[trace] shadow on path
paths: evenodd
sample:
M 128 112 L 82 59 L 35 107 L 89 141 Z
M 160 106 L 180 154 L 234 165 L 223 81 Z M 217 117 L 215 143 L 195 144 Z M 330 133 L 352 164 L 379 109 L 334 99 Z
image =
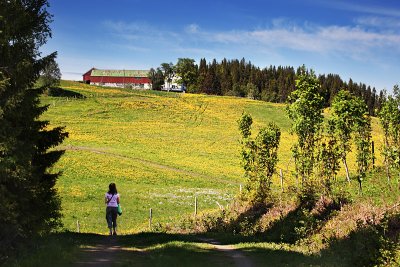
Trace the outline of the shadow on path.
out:
M 77 267 L 88 266 L 192 266 L 236 266 L 249 267 L 254 266 L 250 258 L 232 245 L 221 245 L 216 240 L 197 235 L 164 234 L 162 233 L 143 233 L 132 235 L 106 236 L 91 234 L 85 234 L 67 233 L 76 241 L 79 248 L 72 265 Z

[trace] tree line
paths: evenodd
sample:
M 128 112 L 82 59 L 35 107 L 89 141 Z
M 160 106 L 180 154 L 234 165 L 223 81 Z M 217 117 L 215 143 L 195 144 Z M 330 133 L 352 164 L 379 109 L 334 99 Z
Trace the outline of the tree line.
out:
M 178 78 L 178 82 L 182 84 L 186 87 L 188 92 L 195 93 L 201 93 L 213 95 L 220 95 L 244 97 L 271 102 L 280 103 L 286 103 L 289 95 L 295 90 L 295 84 L 296 78 L 301 74 L 301 67 L 296 68 L 289 66 L 271 66 L 263 68 L 257 67 L 243 58 L 241 60 L 235 59 L 231 60 L 223 59 L 220 63 L 215 59 L 208 63 L 203 57 L 198 64 L 195 64 L 195 60 L 188 58 L 179 58 L 176 64 L 170 63 L 163 63 L 156 69 L 152 68 L 149 75 L 154 89 L 160 89 L 164 82 L 171 82 L 174 77 Z M 384 99 L 384 92 L 378 91 L 374 88 L 363 83 L 357 83 L 350 79 L 346 82 L 338 74 L 321 74 L 317 78 L 320 85 L 319 89 L 319 93 L 323 98 L 324 107 L 330 106 L 334 98 L 339 91 L 343 89 L 364 100 L 367 105 L 369 114 L 374 116 L 380 110 Z
M 302 186 L 300 197 L 314 198 L 316 194 L 333 197 L 332 181 L 336 179 L 339 169 L 344 166 L 348 183 L 351 183 L 347 162 L 347 156 L 354 148 L 356 157 L 356 178 L 361 194 L 367 173 L 374 165 L 374 155 L 372 139 L 371 117 L 368 112 L 368 107 L 361 97 L 344 90 L 340 90 L 333 99 L 330 108 L 330 116 L 325 119 L 323 114 L 324 104 L 324 99 L 320 92 L 321 84 L 313 70 L 307 70 L 303 65 L 296 81 L 295 90 L 289 94 L 286 112 L 292 122 L 291 133 L 297 136 L 296 141 L 292 146 L 292 157 L 294 161 L 294 175 L 297 179 L 297 184 Z M 252 137 L 251 128 L 253 121 L 251 115 L 244 113 L 238 121 L 242 147 L 241 152 L 242 165 L 247 179 L 247 198 L 251 201 L 257 203 L 263 203 L 271 197 L 271 181 L 276 169 L 278 158 L 277 152 L 279 147 L 281 131 L 275 124 L 271 123 L 265 128 L 261 129 L 256 137 Z M 382 149 L 388 183 L 390 187 L 392 177 L 400 174 L 400 128 L 399 124 L 400 116 L 400 88 L 396 84 L 393 89 L 393 95 L 385 95 L 381 110 L 378 114 L 384 134 L 384 143 Z

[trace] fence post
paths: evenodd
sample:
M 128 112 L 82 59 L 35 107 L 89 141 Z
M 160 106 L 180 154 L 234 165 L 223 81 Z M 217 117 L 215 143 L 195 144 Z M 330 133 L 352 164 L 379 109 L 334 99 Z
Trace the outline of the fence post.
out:
M 282 193 L 284 191 L 283 182 L 283 173 L 281 168 L 280 170 L 280 180 Z
M 152 208 L 150 208 L 149 219 L 149 228 L 151 231 L 152 227 Z
M 77 228 L 77 232 L 80 233 L 80 227 L 79 220 L 76 221 Z
M 197 210 L 198 206 L 197 197 L 195 197 L 195 208 L 194 215 L 196 218 L 197 214 Z
M 372 141 L 371 144 L 372 158 L 373 169 L 375 166 L 374 167 L 375 164 L 374 149 L 374 141 Z
M 240 184 L 239 191 L 240 189 L 240 195 L 242 192 L 242 184 Z

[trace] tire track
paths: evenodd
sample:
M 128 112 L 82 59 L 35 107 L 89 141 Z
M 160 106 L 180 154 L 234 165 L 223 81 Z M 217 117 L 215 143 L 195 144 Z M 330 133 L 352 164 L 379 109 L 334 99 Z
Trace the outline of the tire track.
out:
M 63 146 L 57 147 L 62 150 L 73 151 L 85 151 L 94 153 L 99 154 L 108 155 L 117 158 L 134 161 L 138 162 L 147 166 L 162 170 L 166 170 L 171 171 L 189 176 L 197 178 L 201 178 L 226 184 L 235 184 L 239 185 L 239 183 L 231 181 L 232 180 L 223 179 L 202 174 L 191 171 L 184 170 L 174 167 L 162 164 L 152 161 L 135 157 L 127 156 L 101 149 L 93 148 L 92 147 L 78 146 L 66 145 L 68 146 Z

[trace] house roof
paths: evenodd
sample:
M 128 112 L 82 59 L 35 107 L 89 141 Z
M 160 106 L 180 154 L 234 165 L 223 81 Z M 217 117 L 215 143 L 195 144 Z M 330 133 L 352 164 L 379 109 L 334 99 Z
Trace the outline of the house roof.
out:
M 148 77 L 149 70 L 107 70 L 93 69 L 91 73 L 91 76 L 99 76 L 118 77 Z

